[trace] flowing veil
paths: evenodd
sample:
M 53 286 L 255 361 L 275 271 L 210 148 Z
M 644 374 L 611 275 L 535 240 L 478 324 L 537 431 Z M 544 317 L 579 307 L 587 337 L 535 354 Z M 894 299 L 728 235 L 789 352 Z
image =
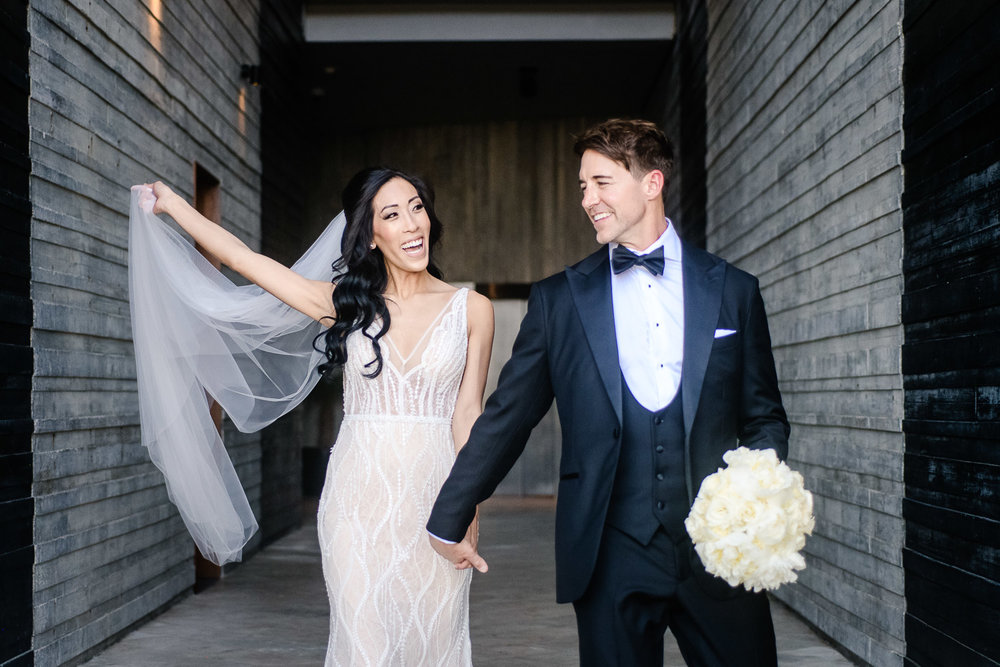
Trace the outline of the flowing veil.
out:
M 209 397 L 217 400 L 236 427 L 243 432 L 254 432 L 279 418 L 301 402 L 320 379 L 316 367 L 325 358 L 311 345 L 324 326 L 254 285 L 237 286 L 212 265 L 183 236 L 152 213 L 153 195 L 149 187 L 133 186 L 131 194 L 128 264 L 132 327 L 136 361 L 142 441 L 165 478 L 168 492 L 202 554 L 219 565 L 242 558 L 242 549 L 258 527 L 241 484 L 209 412 Z M 345 218 L 341 212 L 291 269 L 307 278 L 328 281 L 333 279 L 332 263 L 340 257 Z

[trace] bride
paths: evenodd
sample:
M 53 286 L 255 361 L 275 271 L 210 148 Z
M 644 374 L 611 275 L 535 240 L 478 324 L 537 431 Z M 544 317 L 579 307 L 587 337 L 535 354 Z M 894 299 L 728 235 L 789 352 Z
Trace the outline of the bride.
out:
M 158 223 L 154 214 L 167 213 L 203 248 L 242 276 L 321 326 L 316 342 L 321 352 L 319 374 L 343 366 L 345 418 L 331 455 L 319 507 L 318 530 L 331 612 L 326 665 L 471 665 L 468 614 L 469 569 L 457 569 L 432 551 L 424 527 L 436 495 L 481 408 L 493 336 L 493 308 L 485 296 L 444 283 L 432 260 L 432 250 L 441 233 L 430 190 L 421 180 L 396 170 L 379 167 L 364 170 L 353 177 L 343 192 L 345 225 L 338 258 L 333 256 L 333 280 L 312 279 L 248 248 L 242 241 L 207 219 L 161 182 L 139 187 L 140 207 L 152 215 L 142 219 L 133 203 L 133 226 Z M 150 328 L 140 313 L 163 309 L 156 286 L 132 276 L 133 312 L 140 385 L 154 391 L 160 377 L 143 371 L 162 354 L 139 355 L 144 343 L 185 336 L 176 324 Z M 147 398 L 141 397 L 144 442 L 160 440 L 149 452 L 167 476 L 168 487 L 198 544 L 209 499 L 184 501 L 186 474 L 170 473 L 169 450 L 175 443 L 163 441 L 165 430 L 147 429 Z M 233 409 L 250 393 L 257 403 L 268 403 L 254 385 L 245 390 L 215 389 L 198 374 L 204 358 L 204 340 L 178 353 L 204 387 L 230 411 L 221 395 L 234 394 Z M 138 310 L 137 301 L 144 288 L 158 308 Z M 276 415 L 263 420 L 233 418 L 240 428 L 261 426 Z M 130 242 L 130 264 L 144 262 Z M 205 329 L 243 328 L 212 321 Z M 278 374 L 261 368 L 269 383 Z M 469 539 L 477 538 L 477 525 L 472 523 Z M 250 537 L 244 530 L 239 547 Z

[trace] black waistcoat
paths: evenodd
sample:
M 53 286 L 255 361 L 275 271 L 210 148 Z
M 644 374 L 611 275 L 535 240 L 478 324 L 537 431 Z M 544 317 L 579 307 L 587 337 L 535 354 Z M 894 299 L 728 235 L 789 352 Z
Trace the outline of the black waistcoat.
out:
M 637 401 L 623 378 L 623 424 L 621 450 L 607 517 L 607 522 L 638 540 L 641 544 L 648 544 L 661 524 L 673 541 L 679 541 L 686 534 L 683 524 L 689 510 L 684 468 L 684 431 L 681 392 L 680 387 L 669 405 L 655 413 L 647 409 Z

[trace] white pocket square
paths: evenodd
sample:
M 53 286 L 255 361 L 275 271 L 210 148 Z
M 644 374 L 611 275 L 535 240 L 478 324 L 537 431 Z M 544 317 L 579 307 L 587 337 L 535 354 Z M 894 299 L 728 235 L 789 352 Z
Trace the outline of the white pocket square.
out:
M 714 337 L 715 339 L 726 337 L 736 333 L 736 330 L 724 329 L 716 329 L 714 333 Z

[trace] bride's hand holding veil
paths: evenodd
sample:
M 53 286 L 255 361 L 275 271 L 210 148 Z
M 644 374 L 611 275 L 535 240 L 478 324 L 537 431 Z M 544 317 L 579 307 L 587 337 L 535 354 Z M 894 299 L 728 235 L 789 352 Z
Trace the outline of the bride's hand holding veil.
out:
M 168 186 L 159 181 L 139 187 L 149 190 L 140 193 L 139 206 L 155 215 L 166 213 L 172 218 L 202 247 L 222 263 L 292 307 L 315 320 L 329 324 L 334 313 L 332 302 L 332 293 L 334 286 L 329 280 L 311 280 L 268 257 L 252 250 L 241 240 L 204 216 Z
M 170 188 L 160 181 L 155 181 L 157 182 L 140 185 L 139 204 L 143 209 L 156 215 L 166 212 L 166 208 L 165 204 L 170 198 L 179 196 Z
M 324 325 L 316 321 L 332 313 L 332 263 L 339 258 L 345 216 L 339 214 L 291 269 L 251 250 L 245 243 L 203 216 L 162 182 L 132 187 L 129 240 L 129 286 L 142 438 L 152 460 L 164 474 L 168 492 L 202 553 L 217 564 L 240 559 L 242 548 L 257 529 L 256 520 L 208 409 L 207 393 L 222 406 L 232 424 L 245 433 L 261 429 L 295 407 L 320 379 L 315 367 L 325 358 L 312 344 Z M 203 248 L 255 284 L 236 285 L 207 261 L 181 234 L 157 216 L 165 212 Z

